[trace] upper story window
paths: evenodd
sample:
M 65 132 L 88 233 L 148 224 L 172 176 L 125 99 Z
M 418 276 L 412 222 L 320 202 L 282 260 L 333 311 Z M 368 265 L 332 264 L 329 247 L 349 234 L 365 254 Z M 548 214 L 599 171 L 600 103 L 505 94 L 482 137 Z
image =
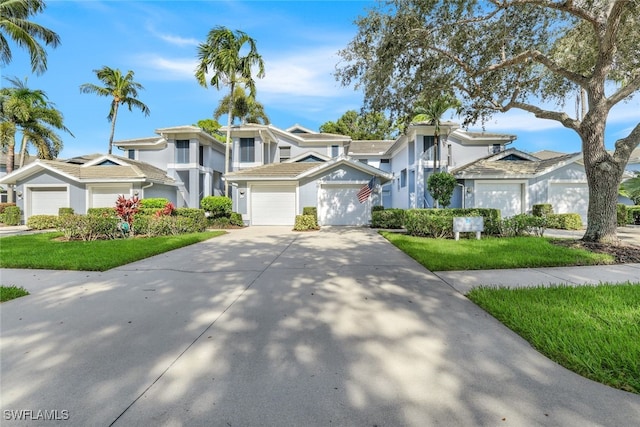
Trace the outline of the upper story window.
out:
M 453 166 L 453 157 L 452 146 L 453 145 L 449 144 L 447 146 L 447 165 L 449 166 Z
M 240 138 L 240 162 L 255 162 L 255 138 Z
M 435 137 L 430 135 L 427 135 L 423 136 L 423 145 L 422 149 L 423 155 L 423 160 L 434 160 L 435 155 L 434 151 L 435 143 Z
M 401 172 L 400 177 L 400 187 L 402 188 L 406 187 L 407 183 L 407 169 L 403 169 Z
M 501 145 L 499 144 L 493 144 L 491 149 L 491 153 L 496 154 L 494 153 L 499 153 L 501 150 Z
M 135 150 L 133 149 L 129 149 L 127 152 L 127 157 L 130 159 L 135 160 Z
M 176 163 L 189 163 L 189 140 L 176 140 Z
M 415 143 L 412 139 L 408 144 L 408 162 L 410 165 L 414 163 L 415 161 Z
M 379 168 L 384 171 L 386 172 L 390 172 L 391 170 L 390 159 L 381 159 Z
M 331 148 L 331 157 L 337 157 L 339 154 L 339 146 L 337 145 L 332 145 Z
M 280 161 L 281 162 L 283 162 L 289 160 L 291 157 L 291 147 L 279 147 Z
M 198 161 L 200 166 L 204 166 L 204 147 L 203 145 L 199 145 Z

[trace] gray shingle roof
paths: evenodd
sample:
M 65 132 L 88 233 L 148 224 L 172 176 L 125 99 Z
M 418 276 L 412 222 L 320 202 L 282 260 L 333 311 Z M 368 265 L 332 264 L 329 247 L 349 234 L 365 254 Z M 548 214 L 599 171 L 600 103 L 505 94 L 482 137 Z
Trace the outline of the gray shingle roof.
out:
M 275 163 L 234 172 L 227 174 L 227 177 L 232 178 L 254 177 L 269 178 L 293 178 L 313 168 L 317 167 L 321 163 L 315 162 L 295 162 L 293 163 Z
M 351 142 L 349 150 L 349 154 L 355 154 L 353 155 L 364 154 L 373 154 L 382 155 L 394 144 L 395 140 L 355 140 Z
M 504 158 L 511 155 L 518 155 L 518 151 L 514 149 L 510 149 L 498 154 L 494 154 L 471 163 L 451 171 L 457 178 L 496 177 L 512 178 L 521 177 L 532 177 L 537 175 L 574 158 L 578 153 L 567 154 L 548 159 L 531 161 L 532 160 L 508 160 Z

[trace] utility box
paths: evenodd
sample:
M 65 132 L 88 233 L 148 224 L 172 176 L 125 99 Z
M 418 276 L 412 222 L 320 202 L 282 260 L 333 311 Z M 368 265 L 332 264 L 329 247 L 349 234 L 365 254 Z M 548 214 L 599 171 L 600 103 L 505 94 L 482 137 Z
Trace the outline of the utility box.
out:
M 455 240 L 459 240 L 459 236 L 460 232 L 476 232 L 476 237 L 479 241 L 481 238 L 481 234 L 484 230 L 484 226 L 483 217 L 453 217 L 453 229 Z

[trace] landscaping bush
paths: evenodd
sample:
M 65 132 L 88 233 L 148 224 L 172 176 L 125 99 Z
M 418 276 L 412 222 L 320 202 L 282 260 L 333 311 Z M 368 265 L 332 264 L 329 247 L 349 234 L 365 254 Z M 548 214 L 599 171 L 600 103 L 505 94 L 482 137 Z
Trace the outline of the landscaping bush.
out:
M 15 226 L 20 224 L 21 218 L 21 212 L 20 208 L 14 205 L 10 205 L 5 207 L 3 214 L 3 223 L 8 226 Z
M 228 228 L 231 226 L 231 222 L 230 218 L 222 217 L 218 218 L 209 218 L 208 221 L 209 227 L 212 228 L 223 229 Z
M 74 214 L 74 209 L 69 207 L 63 207 L 58 209 L 58 216 L 70 215 Z
M 16 204 L 12 202 L 13 203 L 0 203 L 0 214 L 4 213 L 6 207 L 12 206 L 16 206 Z
M 627 206 L 623 204 L 617 204 L 617 215 L 616 217 L 618 226 L 625 226 L 627 223 Z
M 627 215 L 627 223 L 630 224 L 640 225 L 640 206 L 628 206 L 626 207 Z
M 179 208 L 175 210 L 175 216 L 187 218 L 191 220 L 191 228 L 193 230 L 188 233 L 195 232 L 200 232 L 204 231 L 207 227 L 208 224 L 204 209 L 190 208 Z
M 404 224 L 405 211 L 402 209 L 388 209 L 384 210 L 378 210 L 372 211 L 372 221 L 371 226 L 372 228 L 395 229 L 399 229 L 403 228 Z
M 293 229 L 296 231 L 300 231 L 315 230 L 319 229 L 316 219 L 313 215 L 296 215 L 295 220 L 295 224 Z
M 138 212 L 136 213 L 143 215 L 148 215 L 150 216 L 158 214 L 158 213 L 163 211 L 163 207 L 157 208 L 159 207 L 147 207 L 145 208 L 138 208 Z
M 66 215 L 58 219 L 58 228 L 67 240 L 76 240 L 91 241 L 101 239 L 114 239 L 122 235 L 118 228 L 118 219 L 113 217 L 96 215 L 75 215 Z
M 117 218 L 117 216 L 115 208 L 109 207 L 103 207 L 101 208 L 89 208 L 87 211 L 87 215 L 90 216 L 95 216 L 108 217 Z
M 575 213 L 567 213 L 565 214 L 553 214 L 548 216 L 548 227 L 551 228 L 569 230 L 577 230 L 582 229 L 582 221 L 580 215 Z
M 129 229 L 131 229 L 133 224 L 133 219 L 135 215 L 139 210 L 139 200 L 137 196 L 127 198 L 122 195 L 120 195 L 116 201 L 115 210 L 118 217 L 121 221 L 125 222 L 129 225 Z
M 242 227 L 244 226 L 244 222 L 241 214 L 236 212 L 232 212 L 230 216 L 230 225 Z
M 305 215 L 311 215 L 315 218 L 316 224 L 317 226 L 317 209 L 315 206 L 311 206 L 309 207 L 303 207 L 303 211 L 302 214 Z
M 54 215 L 32 215 L 27 220 L 26 224 L 29 229 L 40 230 L 48 229 L 57 228 L 59 220 L 59 217 Z
M 372 213 L 377 211 L 381 211 L 385 209 L 384 206 L 380 205 L 375 205 L 371 207 L 371 209 Z
M 451 199 L 457 183 L 456 178 L 451 174 L 447 172 L 435 172 L 428 177 L 427 182 L 427 189 L 432 196 L 444 209 L 451 204 Z
M 201 201 L 201 208 L 210 213 L 212 218 L 220 218 L 222 217 L 229 218 L 232 211 L 232 201 L 229 197 L 223 196 L 205 196 Z
M 139 208 L 144 209 L 160 209 L 165 207 L 170 201 L 165 198 L 146 198 L 139 200 Z
M 467 217 L 482 216 L 483 218 L 485 233 L 491 235 L 499 235 L 501 232 L 501 219 L 499 209 L 471 208 L 469 209 L 410 209 L 405 211 L 404 218 L 404 226 L 409 234 L 415 236 L 448 237 L 453 235 L 453 217 Z
M 197 221 L 190 217 L 186 216 L 154 216 L 149 218 L 147 233 L 150 237 L 172 235 L 177 235 L 203 231 L 197 223 Z
M 532 215 L 537 217 L 541 217 L 546 216 L 553 214 L 553 208 L 551 204 L 534 204 L 532 208 Z
M 547 216 L 537 216 L 525 214 L 519 214 L 502 220 L 502 235 L 508 237 L 520 236 L 528 234 L 533 234 L 542 238 L 547 227 L 548 221 Z

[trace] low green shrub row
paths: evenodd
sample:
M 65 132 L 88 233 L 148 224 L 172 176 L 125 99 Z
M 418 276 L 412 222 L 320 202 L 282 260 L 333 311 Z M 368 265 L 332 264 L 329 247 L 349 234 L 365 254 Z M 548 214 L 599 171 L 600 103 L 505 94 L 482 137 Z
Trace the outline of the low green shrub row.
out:
M 371 227 L 375 228 L 388 229 L 399 229 L 403 228 L 404 224 L 405 211 L 402 209 L 382 209 L 384 210 L 376 209 L 372 209 L 372 216 Z
M 579 214 L 575 213 L 566 213 L 564 214 L 556 214 L 548 215 L 548 228 L 560 229 L 567 230 L 578 230 L 583 228 L 582 220 Z
M 232 211 L 232 201 L 229 197 L 223 196 L 207 196 L 202 199 L 200 204 L 201 208 L 205 211 L 210 213 L 210 218 L 219 218 L 224 217 L 229 218 Z
M 103 207 L 101 208 L 89 208 L 87 211 L 87 215 L 93 216 L 97 216 L 110 217 L 117 218 L 117 216 L 115 208 L 109 207 Z
M 540 216 L 524 214 L 519 214 L 514 216 L 503 219 L 501 226 L 501 235 L 508 237 L 512 237 L 533 234 L 537 236 L 542 237 L 549 224 L 549 215 Z
M 410 209 L 405 211 L 404 218 L 404 225 L 409 235 L 428 237 L 435 237 L 440 238 L 453 236 L 453 217 L 475 217 L 479 216 L 483 217 L 485 233 L 491 235 L 499 235 L 501 232 L 501 221 L 500 210 L 496 209 L 475 208 L 465 209 L 459 209 Z
M 139 208 L 142 209 L 156 209 L 156 210 L 164 208 L 168 204 L 171 202 L 165 198 L 146 198 L 139 200 Z
M 553 208 L 551 204 L 534 204 L 532 207 L 532 215 L 538 217 L 547 216 L 553 214 Z
M 77 215 L 66 215 L 58 218 L 58 230 L 62 232 L 64 236 L 67 240 L 81 240 L 86 241 L 115 239 L 123 234 L 118 227 L 119 222 L 117 218 L 109 216 L 93 215 Z
M 59 223 L 59 216 L 53 215 L 32 215 L 27 219 L 26 225 L 29 229 L 40 230 L 57 228 Z
M 4 207 L 4 211 L 0 215 L 0 223 L 3 223 L 8 226 L 15 226 L 20 224 L 21 218 L 21 212 L 20 208 L 14 205 L 9 204 Z
M 11 203 L 3 202 L 5 203 L 0 203 L 0 214 L 4 213 L 6 207 L 12 206 L 16 206 L 16 204 L 12 202 Z
M 627 220 L 627 224 L 631 224 L 640 225 L 640 206 L 626 206 Z

